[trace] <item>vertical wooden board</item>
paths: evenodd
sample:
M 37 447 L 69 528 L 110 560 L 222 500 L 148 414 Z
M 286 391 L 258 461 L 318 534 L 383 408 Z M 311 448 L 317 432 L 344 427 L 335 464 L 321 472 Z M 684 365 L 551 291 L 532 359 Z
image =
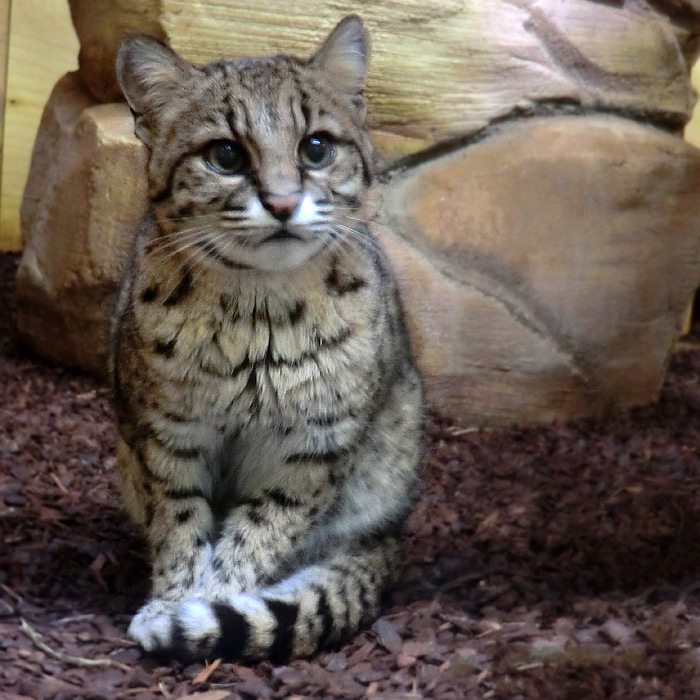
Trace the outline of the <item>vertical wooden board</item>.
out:
M 11 7 L 5 111 L 0 201 L 0 250 L 16 250 L 20 248 L 19 209 L 30 162 L 32 148 L 43 108 L 54 84 L 61 75 L 77 68 L 78 42 L 71 24 L 68 5 L 65 0 L 15 0 Z M 4 3 L 10 0 L 0 0 L 0 12 Z
M 700 148 L 700 101 L 696 102 L 692 117 L 685 129 L 684 137 L 687 142 L 696 147 Z M 700 93 L 700 59 L 694 66 L 691 73 L 691 78 L 692 84 L 697 93 Z
M 2 182 L 1 178 L 2 172 L 3 150 L 4 139 L 3 133 L 7 72 L 7 60 L 9 36 L 10 8 L 10 0 L 0 0 L 0 193 Z
M 684 136 L 686 141 L 697 148 L 700 148 L 700 99 L 695 104 L 692 117 L 685 129 Z M 697 319 L 699 311 L 693 299 L 690 304 L 683 323 L 681 334 L 684 335 L 691 331 L 694 320 Z M 700 60 L 698 60 L 693 67 L 691 74 L 691 78 L 692 84 L 696 92 L 700 94 Z

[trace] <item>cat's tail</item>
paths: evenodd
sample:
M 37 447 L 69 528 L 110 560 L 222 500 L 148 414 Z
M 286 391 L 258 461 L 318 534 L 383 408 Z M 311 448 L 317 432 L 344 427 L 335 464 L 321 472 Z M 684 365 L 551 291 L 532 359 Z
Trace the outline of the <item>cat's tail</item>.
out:
M 394 536 L 387 536 L 360 550 L 349 554 L 337 554 L 319 563 L 307 566 L 276 585 L 253 592 L 236 594 L 226 600 L 213 602 L 200 599 L 189 599 L 167 605 L 146 623 L 148 629 L 130 630 L 148 653 L 186 661 L 221 658 L 229 661 L 269 659 L 275 663 L 285 663 L 293 658 L 306 656 L 352 635 L 375 618 L 380 610 L 383 595 L 394 580 L 400 563 L 399 543 Z

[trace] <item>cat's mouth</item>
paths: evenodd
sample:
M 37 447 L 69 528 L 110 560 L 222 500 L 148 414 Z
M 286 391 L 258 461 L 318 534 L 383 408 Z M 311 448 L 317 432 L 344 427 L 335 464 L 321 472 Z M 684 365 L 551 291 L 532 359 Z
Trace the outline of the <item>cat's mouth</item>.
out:
M 257 245 L 258 247 L 271 242 L 280 242 L 296 240 L 299 241 L 306 241 L 303 237 L 291 231 L 285 227 L 280 227 L 272 234 L 261 240 Z

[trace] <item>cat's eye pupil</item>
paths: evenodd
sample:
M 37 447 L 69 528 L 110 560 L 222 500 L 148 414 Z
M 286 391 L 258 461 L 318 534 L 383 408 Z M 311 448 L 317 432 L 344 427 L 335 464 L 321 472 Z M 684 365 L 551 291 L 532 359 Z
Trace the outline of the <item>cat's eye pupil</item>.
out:
M 220 165 L 225 168 L 230 168 L 236 164 L 238 159 L 238 155 L 235 147 L 231 144 L 222 144 L 217 149 L 217 160 Z
M 207 150 L 205 156 L 210 165 L 216 170 L 226 174 L 232 174 L 237 172 L 242 169 L 245 162 L 245 154 L 242 148 L 236 143 L 229 141 L 220 141 L 212 144 Z
M 302 142 L 300 148 L 300 156 L 302 161 L 309 167 L 320 167 L 329 163 L 333 155 L 333 149 L 331 141 L 325 136 L 319 134 L 315 134 L 305 138 Z
M 305 144 L 305 151 L 308 158 L 311 162 L 318 163 L 324 159 L 326 151 L 326 145 L 324 141 L 318 137 L 310 137 Z

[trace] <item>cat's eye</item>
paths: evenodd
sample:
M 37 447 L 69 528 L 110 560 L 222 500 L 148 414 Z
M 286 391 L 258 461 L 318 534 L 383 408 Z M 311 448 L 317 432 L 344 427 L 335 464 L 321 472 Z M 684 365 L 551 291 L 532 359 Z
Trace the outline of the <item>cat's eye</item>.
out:
M 335 148 L 332 140 L 329 135 L 321 133 L 316 133 L 305 137 L 301 142 L 299 148 L 299 156 L 302 164 L 309 168 L 316 169 L 325 167 L 331 163 L 335 155 Z
M 245 166 L 247 162 L 247 157 L 246 152 L 243 147 L 232 141 L 226 140 L 220 140 L 211 143 L 206 148 L 204 152 L 204 157 L 206 161 L 213 169 L 222 174 L 227 175 L 233 175 L 239 173 Z

